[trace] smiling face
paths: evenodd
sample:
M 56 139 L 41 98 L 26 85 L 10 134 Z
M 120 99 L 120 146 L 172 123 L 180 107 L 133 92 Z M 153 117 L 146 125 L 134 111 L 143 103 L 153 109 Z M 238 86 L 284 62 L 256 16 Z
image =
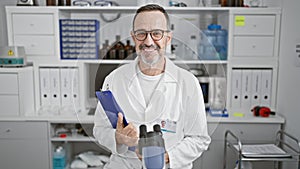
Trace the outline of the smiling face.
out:
M 163 13 L 159 11 L 146 11 L 138 14 L 135 18 L 133 32 L 132 30 L 131 35 L 135 43 L 136 47 L 136 51 L 139 58 L 143 63 L 148 65 L 150 66 L 154 65 L 160 61 L 163 60 L 165 53 L 166 46 L 171 42 L 171 32 L 166 32 L 167 30 L 167 21 Z M 139 40 L 135 38 L 134 32 L 139 31 L 152 31 L 155 30 L 164 30 L 162 39 L 156 41 L 152 39 L 152 38 L 149 32 L 148 33 L 146 39 L 142 40 Z M 156 34 L 152 34 L 153 36 Z

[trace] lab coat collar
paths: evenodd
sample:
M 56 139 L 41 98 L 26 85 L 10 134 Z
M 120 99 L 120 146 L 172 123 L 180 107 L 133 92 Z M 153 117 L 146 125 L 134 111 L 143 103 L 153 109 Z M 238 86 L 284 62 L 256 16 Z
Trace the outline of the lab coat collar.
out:
M 137 76 L 137 68 L 139 60 L 137 57 L 134 61 L 135 62 L 130 63 L 129 67 L 129 71 L 125 74 L 126 78 L 128 78 L 129 82 L 129 84 L 128 88 L 130 93 L 132 97 L 135 97 L 135 101 L 136 99 L 143 108 L 145 111 L 147 107 L 145 101 L 142 90 L 139 83 Z M 161 81 L 157 87 L 156 90 L 160 91 L 162 94 L 166 92 L 168 83 L 176 83 L 177 81 L 175 77 L 177 77 L 176 73 L 177 75 L 176 67 L 172 61 L 165 57 L 166 61 L 165 66 L 165 71 L 163 76 L 162 77 Z M 153 99 L 155 98 L 151 98 L 151 100 Z

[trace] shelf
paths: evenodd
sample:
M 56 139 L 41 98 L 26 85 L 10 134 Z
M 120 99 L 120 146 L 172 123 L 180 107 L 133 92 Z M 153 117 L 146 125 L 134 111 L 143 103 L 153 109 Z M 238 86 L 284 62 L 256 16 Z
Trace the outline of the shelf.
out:
M 80 62 L 90 64 L 125 64 L 133 62 L 133 60 L 112 60 L 106 59 L 108 60 L 71 60 L 71 62 Z M 227 64 L 227 61 L 221 60 L 171 60 L 176 64 Z
M 51 141 L 56 142 L 96 142 L 95 138 L 90 137 L 86 136 L 82 136 L 78 135 L 80 136 L 67 136 L 66 138 L 54 137 L 51 138 Z

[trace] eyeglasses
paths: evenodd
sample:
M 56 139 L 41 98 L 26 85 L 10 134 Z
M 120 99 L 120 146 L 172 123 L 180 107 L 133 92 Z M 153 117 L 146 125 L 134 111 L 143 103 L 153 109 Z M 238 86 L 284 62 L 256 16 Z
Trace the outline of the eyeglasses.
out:
M 134 31 L 134 35 L 136 39 L 140 41 L 144 41 L 147 37 L 149 33 L 151 37 L 154 41 L 158 41 L 162 39 L 164 35 L 165 32 L 171 32 L 168 30 L 164 30 L 156 29 L 154 30 L 148 31 L 142 30 L 138 30 Z

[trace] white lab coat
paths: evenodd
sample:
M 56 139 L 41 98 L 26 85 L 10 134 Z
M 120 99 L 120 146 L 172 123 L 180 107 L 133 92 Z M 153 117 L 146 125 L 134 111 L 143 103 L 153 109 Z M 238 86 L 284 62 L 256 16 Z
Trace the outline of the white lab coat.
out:
M 207 131 L 207 124 L 203 97 L 198 80 L 189 72 L 176 66 L 168 58 L 166 61 L 165 71 L 162 78 L 150 100 L 148 106 L 146 106 L 137 75 L 137 65 L 138 61 L 137 58 L 134 62 L 120 67 L 107 76 L 103 85 L 103 90 L 109 87 L 123 111 L 128 122 L 132 122 L 138 130 L 140 124 L 146 124 L 148 131 L 153 131 L 152 126 L 158 123 L 162 120 L 166 120 L 171 121 L 172 127 L 176 133 L 170 132 L 163 132 L 163 137 L 165 141 L 165 148 L 169 155 L 170 164 L 164 168 L 192 169 L 192 162 L 200 156 L 208 147 L 211 141 Z M 118 169 L 142 169 L 142 164 L 133 151 L 131 151 L 124 145 L 116 147 L 115 134 L 115 129 L 112 128 L 110 123 L 103 110 L 102 106 L 98 103 L 95 115 L 94 136 L 99 143 L 112 151 L 112 155 L 109 162 L 105 168 Z

